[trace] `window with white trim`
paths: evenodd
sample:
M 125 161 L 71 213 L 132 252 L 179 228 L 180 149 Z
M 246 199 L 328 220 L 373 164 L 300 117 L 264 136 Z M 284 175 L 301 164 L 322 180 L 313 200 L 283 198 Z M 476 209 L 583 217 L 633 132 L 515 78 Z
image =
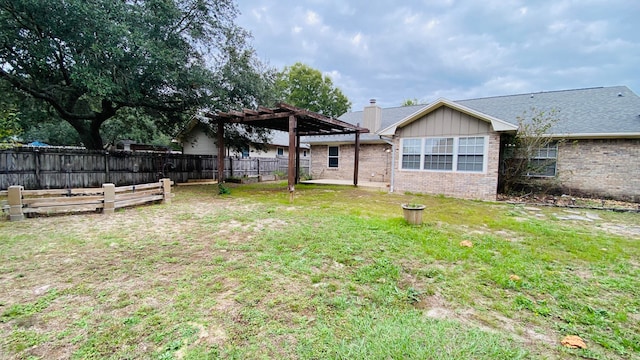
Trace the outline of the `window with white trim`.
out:
M 484 150 L 484 137 L 468 137 L 466 138 L 458 138 L 457 170 L 461 171 L 483 172 Z
M 424 155 L 424 170 L 453 170 L 453 159 L 454 155 L 453 151 L 454 147 L 453 146 L 454 138 L 425 138 Z
M 339 164 L 339 146 L 329 146 L 328 149 L 328 167 L 331 168 L 337 168 Z
M 479 136 L 481 137 L 445 137 L 411 138 L 402 139 L 401 150 L 401 169 L 410 170 L 443 171 L 466 172 L 484 172 L 485 166 L 487 137 Z
M 421 139 L 403 139 L 402 152 L 402 169 L 420 169 L 420 165 L 422 141 Z
M 554 141 L 547 144 L 545 146 L 538 149 L 530 161 L 529 166 L 528 176 L 549 177 L 553 177 L 556 175 L 557 151 L 558 143 Z
M 284 156 L 284 148 L 280 147 L 278 147 L 277 150 L 277 156 Z

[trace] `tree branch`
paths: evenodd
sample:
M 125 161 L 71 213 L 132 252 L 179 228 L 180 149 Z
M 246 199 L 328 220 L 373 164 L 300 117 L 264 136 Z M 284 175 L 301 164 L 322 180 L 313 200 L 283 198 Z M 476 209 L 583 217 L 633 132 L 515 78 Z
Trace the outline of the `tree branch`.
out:
M 56 42 L 56 46 L 58 51 L 54 55 L 59 66 L 61 72 L 63 76 L 64 80 L 67 85 L 71 86 L 71 79 L 68 70 L 65 65 L 64 60 L 64 56 L 62 47 L 58 39 L 51 38 Z
M 87 114 L 79 115 L 67 110 L 67 109 L 60 104 L 59 100 L 47 92 L 29 86 L 24 82 L 9 74 L 7 72 L 0 68 L 0 76 L 10 82 L 14 87 L 27 93 L 37 99 L 44 100 L 54 108 L 60 115 L 64 119 L 68 121 L 75 120 L 91 120 L 95 118 L 96 114 Z M 71 97 L 76 99 L 80 97 L 75 95 Z
M 192 15 L 195 12 L 197 5 L 194 4 L 174 26 L 173 26 L 169 32 L 171 33 L 176 32 L 174 33 L 179 34 L 186 30 L 189 26 L 191 22 L 192 21 L 187 21 Z M 185 22 L 187 23 L 183 26 L 180 25 Z

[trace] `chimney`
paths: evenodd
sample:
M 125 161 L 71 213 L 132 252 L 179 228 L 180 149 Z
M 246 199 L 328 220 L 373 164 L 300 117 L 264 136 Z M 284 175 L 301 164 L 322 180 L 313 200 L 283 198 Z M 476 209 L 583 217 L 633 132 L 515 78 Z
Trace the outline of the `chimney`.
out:
M 369 129 L 370 133 L 374 133 L 380 129 L 381 125 L 381 108 L 376 105 L 376 99 L 371 99 L 369 105 L 364 107 L 363 116 L 363 120 L 362 127 Z

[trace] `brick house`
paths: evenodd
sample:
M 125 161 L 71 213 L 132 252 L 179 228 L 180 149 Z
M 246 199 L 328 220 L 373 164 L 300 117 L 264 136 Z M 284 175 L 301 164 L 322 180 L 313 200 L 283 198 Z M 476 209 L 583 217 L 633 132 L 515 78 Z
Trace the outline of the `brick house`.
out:
M 556 111 L 557 123 L 546 134 L 559 141 L 538 152 L 541 159 L 551 164 L 538 174 L 531 174 L 542 179 L 551 179 L 566 192 L 636 201 L 640 200 L 640 98 L 625 86 L 616 86 L 491 97 L 458 101 L 439 99 L 431 104 L 381 109 L 373 100 L 363 110 L 344 114 L 338 119 L 367 128 L 372 132 L 361 136 L 359 175 L 360 180 L 388 183 L 390 191 L 429 193 L 464 198 L 490 200 L 496 200 L 499 175 L 501 140 L 517 131 L 517 118 L 533 111 Z M 323 137 L 308 137 L 304 141 L 311 144 L 311 173 L 314 179 L 336 179 L 351 180 L 353 173 L 354 136 L 346 135 Z

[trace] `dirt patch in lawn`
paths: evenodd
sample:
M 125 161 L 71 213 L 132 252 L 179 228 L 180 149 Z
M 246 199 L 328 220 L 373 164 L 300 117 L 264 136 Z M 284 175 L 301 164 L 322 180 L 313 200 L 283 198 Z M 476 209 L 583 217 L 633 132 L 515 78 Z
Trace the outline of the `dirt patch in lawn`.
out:
M 486 312 L 480 313 L 476 310 L 469 308 L 459 309 L 455 309 L 449 306 L 444 298 L 438 294 L 423 297 L 414 305 L 418 308 L 423 310 L 426 317 L 443 320 L 454 320 L 469 326 L 479 328 L 485 331 L 496 333 L 506 333 L 521 342 L 529 344 L 536 344 L 543 343 L 549 345 L 553 345 L 558 334 L 554 334 L 544 333 L 537 331 L 528 324 L 520 324 L 516 320 L 508 318 L 496 312 Z

